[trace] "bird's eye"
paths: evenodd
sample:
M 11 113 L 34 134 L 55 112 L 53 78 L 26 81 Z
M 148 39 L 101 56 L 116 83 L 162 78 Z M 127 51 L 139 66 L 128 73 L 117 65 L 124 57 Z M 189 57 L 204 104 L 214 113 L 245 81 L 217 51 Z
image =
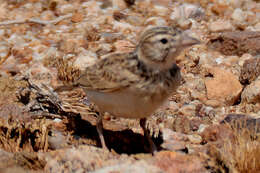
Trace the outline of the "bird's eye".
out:
M 169 41 L 168 40 L 164 38 L 159 41 L 163 44 L 165 44 Z

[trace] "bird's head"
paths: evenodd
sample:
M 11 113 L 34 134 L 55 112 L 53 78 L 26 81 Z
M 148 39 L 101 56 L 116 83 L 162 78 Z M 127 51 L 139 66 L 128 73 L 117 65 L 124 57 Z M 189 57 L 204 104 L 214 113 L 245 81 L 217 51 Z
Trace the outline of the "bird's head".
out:
M 172 67 L 172 66 L 175 62 L 176 57 L 181 53 L 184 49 L 196 44 L 200 43 L 198 40 L 190 36 L 186 33 L 181 31 L 181 30 L 175 28 L 165 27 L 153 27 L 143 32 L 141 36 L 139 44 L 136 51 L 138 55 L 138 58 L 149 67 L 160 71 L 162 70 L 166 70 Z

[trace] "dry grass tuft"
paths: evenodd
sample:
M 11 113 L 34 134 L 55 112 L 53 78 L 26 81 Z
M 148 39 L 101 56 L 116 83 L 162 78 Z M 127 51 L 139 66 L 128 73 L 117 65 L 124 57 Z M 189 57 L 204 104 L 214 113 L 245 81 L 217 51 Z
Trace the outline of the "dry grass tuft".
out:
M 223 172 L 246 173 L 260 173 L 260 138 L 259 134 L 257 134 L 256 130 L 250 130 L 247 128 L 241 128 L 241 125 L 237 125 L 231 129 L 231 125 L 229 128 L 233 131 L 233 135 L 231 139 L 224 138 L 221 145 L 217 144 L 211 144 L 209 152 L 210 152 L 210 157 L 213 158 L 215 164 L 215 168 L 217 168 L 218 172 Z
M 65 83 L 70 83 L 68 84 L 75 82 L 75 80 L 77 80 L 80 75 L 80 69 L 76 68 L 73 64 L 73 60 L 70 59 L 58 58 L 55 61 L 55 65 L 57 69 L 58 73 L 58 79 L 59 79 Z
M 21 120 L 15 119 L 14 119 L 10 116 L 7 120 L 0 119 L 0 148 L 6 150 L 4 151 L 13 152 L 23 151 L 30 152 L 39 151 L 39 150 L 43 151 L 47 151 L 48 149 L 48 137 L 49 125 L 44 119 L 42 120 L 31 120 L 27 122 L 22 122 Z

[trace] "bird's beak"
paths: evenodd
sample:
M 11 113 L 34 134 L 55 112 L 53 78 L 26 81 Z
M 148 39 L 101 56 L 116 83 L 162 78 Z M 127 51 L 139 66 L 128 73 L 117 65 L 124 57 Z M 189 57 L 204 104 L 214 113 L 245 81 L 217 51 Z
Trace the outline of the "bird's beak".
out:
M 198 44 L 200 44 L 200 41 L 197 39 L 191 36 L 186 32 L 184 32 L 182 36 L 181 46 L 184 47 L 188 47 Z

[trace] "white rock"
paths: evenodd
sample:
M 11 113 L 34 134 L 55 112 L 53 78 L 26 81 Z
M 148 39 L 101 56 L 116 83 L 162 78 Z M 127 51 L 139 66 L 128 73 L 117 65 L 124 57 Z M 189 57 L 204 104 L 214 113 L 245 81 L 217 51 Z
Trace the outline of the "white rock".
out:
M 215 60 L 217 64 L 219 64 L 223 63 L 223 57 L 220 57 Z
M 246 13 L 244 12 L 239 8 L 237 8 L 237 10 L 236 8 L 232 14 L 231 18 L 237 22 L 245 22 L 245 21 L 247 17 Z
M 200 17 L 204 15 L 204 10 L 201 8 L 197 6 L 192 4 L 186 4 L 188 3 L 184 4 L 173 9 L 175 10 L 171 13 L 170 18 L 170 19 L 175 20 L 177 20 L 181 18 L 183 19 L 194 18 Z
M 233 29 L 233 27 L 231 23 L 229 22 L 231 21 L 225 20 L 216 20 L 218 21 L 214 21 L 209 24 L 209 30 L 213 32 L 229 31 Z
M 202 141 L 202 137 L 201 136 L 197 134 L 192 134 L 194 135 L 187 135 L 188 138 L 190 142 L 194 143 L 195 144 L 200 144 Z
M 65 14 L 74 12 L 76 10 L 73 4 L 66 4 L 61 6 L 59 7 L 61 8 L 58 8 L 62 14 Z
M 199 128 L 197 132 L 200 133 L 201 133 L 210 125 L 200 124 Z
M 169 14 L 168 13 L 169 9 L 163 6 L 157 5 L 156 6 L 155 4 L 154 9 L 157 14 L 157 15 L 161 16 L 165 16 Z

